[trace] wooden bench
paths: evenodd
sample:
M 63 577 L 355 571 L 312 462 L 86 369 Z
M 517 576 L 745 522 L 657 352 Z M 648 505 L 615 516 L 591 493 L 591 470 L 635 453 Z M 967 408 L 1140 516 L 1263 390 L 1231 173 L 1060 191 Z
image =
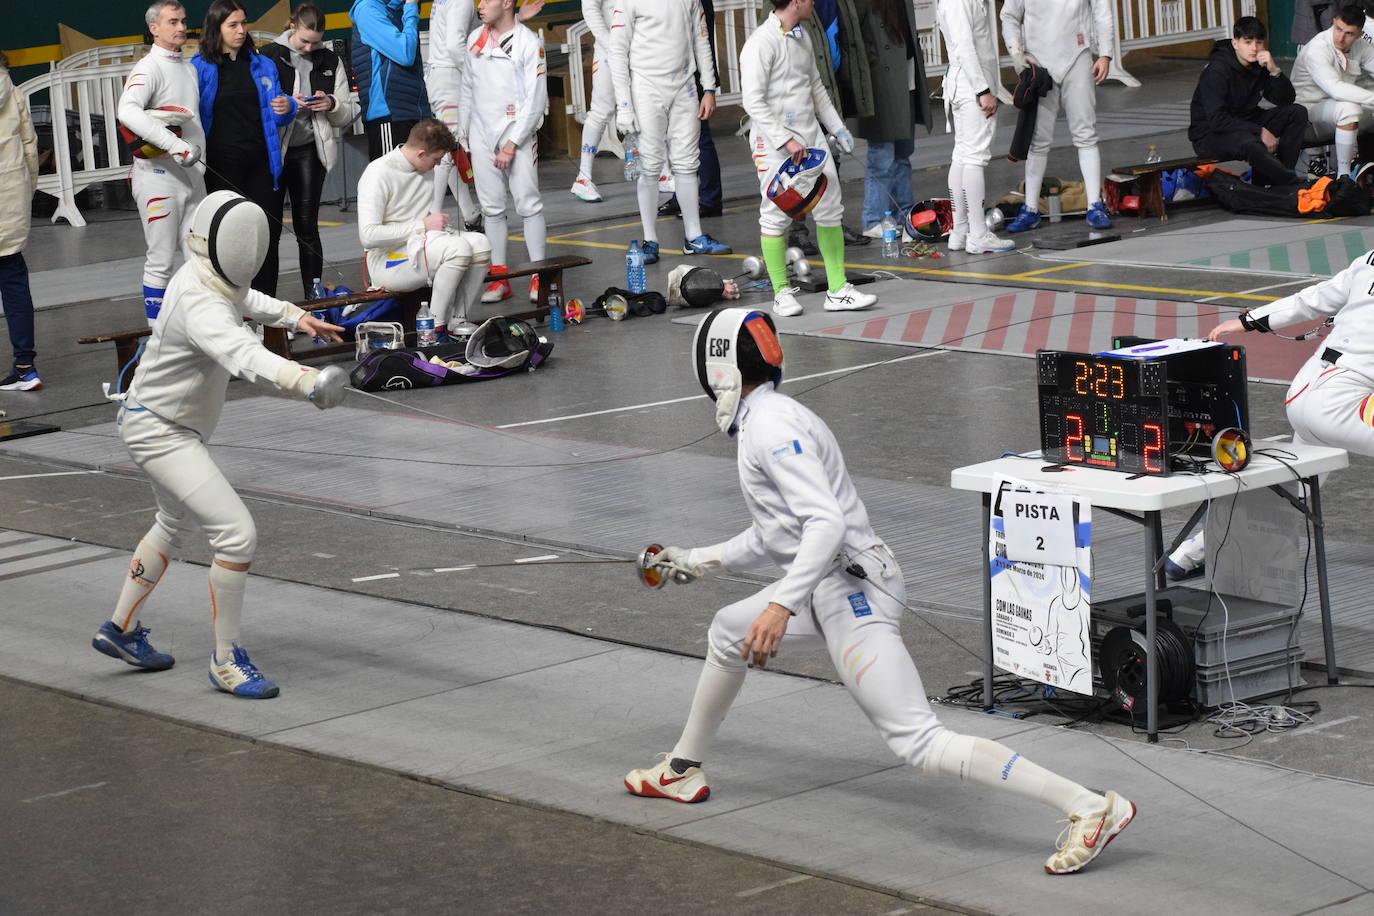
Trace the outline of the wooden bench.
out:
M 406 343 L 414 345 L 414 325 L 419 306 L 430 294 L 430 287 L 403 293 L 395 293 L 385 290 L 373 290 L 328 299 L 299 301 L 293 304 L 312 313 L 339 306 L 378 301 L 389 298 L 398 298 L 402 308 L 402 325 L 406 330 Z M 592 259 L 575 255 L 563 255 L 513 267 L 507 274 L 499 276 L 487 274 L 486 281 L 534 276 L 539 277 L 539 289 L 545 292 L 555 281 L 563 292 L 567 289 L 562 281 L 564 270 L 591 264 Z M 141 339 L 151 334 L 151 329 L 146 327 L 78 338 L 79 344 L 114 343 L 118 373 L 136 367 Z M 299 360 L 307 360 L 353 352 L 353 343 L 316 345 L 292 354 L 286 329 L 264 327 L 263 345 L 278 355 Z M 541 321 L 548 315 L 548 302 L 540 302 L 522 310 L 503 313 L 506 318 Z
M 1164 171 L 1179 169 L 1192 169 L 1202 165 L 1213 164 L 1219 160 L 1207 158 L 1192 157 L 1174 159 L 1151 163 L 1145 163 L 1112 169 L 1113 173 L 1135 177 L 1137 181 L 1136 195 L 1139 200 L 1138 216 L 1142 219 L 1149 215 L 1157 215 L 1162 221 L 1168 218 L 1162 191 L 1162 175 Z

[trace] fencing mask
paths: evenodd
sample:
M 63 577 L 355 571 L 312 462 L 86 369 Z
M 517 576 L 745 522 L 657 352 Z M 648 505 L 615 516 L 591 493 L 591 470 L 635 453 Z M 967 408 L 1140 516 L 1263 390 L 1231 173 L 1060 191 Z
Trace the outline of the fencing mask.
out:
M 765 312 L 742 308 L 728 308 L 711 311 L 699 324 L 693 344 L 693 356 L 697 377 L 705 393 L 716 402 L 716 424 L 721 431 L 732 436 L 737 432 L 736 419 L 743 385 L 771 382 L 775 388 L 782 379 L 783 354 L 772 320 Z
M 669 276 L 667 300 L 669 305 L 689 307 L 704 307 L 712 305 L 725 298 L 725 281 L 720 274 L 710 268 L 682 265 L 673 269 Z
M 261 267 L 269 247 L 270 238 L 266 214 L 258 205 L 230 190 L 220 190 L 209 194 L 199 205 L 193 218 L 190 232 L 194 242 L 198 237 L 199 243 L 195 247 L 205 247 L 204 255 L 217 275 L 234 287 L 247 288 Z
M 133 157 L 143 159 L 153 159 L 165 155 L 166 151 L 147 141 L 120 122 L 118 126 L 118 133 L 124 146 Z M 154 120 L 163 124 L 177 137 L 182 137 L 181 125 L 194 118 L 194 113 L 185 108 L 177 106 L 163 106 L 159 108 L 149 109 L 144 112 Z
M 767 197 L 793 220 L 801 220 L 814 208 L 826 191 L 829 181 L 823 171 L 829 154 L 822 150 L 810 148 L 799 165 L 790 159 L 785 160 L 769 183 L 767 190 Z

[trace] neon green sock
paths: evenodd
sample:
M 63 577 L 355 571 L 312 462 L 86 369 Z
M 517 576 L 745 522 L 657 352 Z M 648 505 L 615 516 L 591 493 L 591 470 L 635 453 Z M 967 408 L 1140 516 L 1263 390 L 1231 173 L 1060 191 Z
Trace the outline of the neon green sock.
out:
M 845 244 L 842 226 L 817 226 L 815 235 L 824 263 L 829 291 L 835 292 L 847 285 L 844 263 Z
M 762 235 L 760 239 L 763 257 L 774 292 L 776 293 L 788 287 L 786 256 L 786 246 L 784 237 Z

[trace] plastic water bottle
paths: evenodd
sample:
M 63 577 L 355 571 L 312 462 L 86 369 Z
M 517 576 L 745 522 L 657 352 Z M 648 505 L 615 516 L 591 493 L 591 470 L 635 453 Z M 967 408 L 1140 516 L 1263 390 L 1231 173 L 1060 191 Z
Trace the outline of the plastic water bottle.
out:
M 639 136 L 637 132 L 630 132 L 623 138 L 624 155 L 625 159 L 624 176 L 626 182 L 636 182 L 641 175 L 641 164 L 639 146 Z
M 437 336 L 434 317 L 429 309 L 429 305 L 426 301 L 422 303 L 416 319 L 416 335 L 417 347 L 422 348 L 433 347 L 437 345 Z
M 631 241 L 626 253 L 627 288 L 634 293 L 644 293 L 647 289 L 647 280 L 643 253 L 639 240 L 635 239 Z
M 316 276 L 312 282 L 310 299 L 321 299 L 327 297 L 322 282 L 322 278 Z
M 900 257 L 901 253 L 900 236 L 899 228 L 892 211 L 888 209 L 881 224 L 882 254 L 884 258 L 894 259 Z
M 563 305 L 561 292 L 557 283 L 551 280 L 548 295 L 548 302 L 550 329 L 552 333 L 563 333 L 565 326 Z
M 1162 162 L 1162 157 L 1155 145 L 1150 145 L 1144 160 L 1146 164 L 1152 164 Z

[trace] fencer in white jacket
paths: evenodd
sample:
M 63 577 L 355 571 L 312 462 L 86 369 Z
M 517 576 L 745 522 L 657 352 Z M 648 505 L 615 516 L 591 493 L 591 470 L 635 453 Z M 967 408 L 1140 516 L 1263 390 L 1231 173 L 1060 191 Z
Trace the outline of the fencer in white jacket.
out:
M 276 696 L 279 688 L 259 672 L 238 643 L 244 590 L 256 546 L 256 529 L 248 510 L 212 459 L 206 447 L 219 418 L 231 376 L 313 400 L 318 408 L 341 402 L 348 374 L 338 366 L 320 372 L 267 351 L 244 323 L 245 318 L 338 341 L 338 327 L 324 323 L 291 304 L 248 288 L 267 251 L 270 239 L 266 214 L 255 204 L 228 190 L 209 194 L 194 211 L 188 238 L 188 259 L 172 279 L 133 380 L 120 398 L 118 431 L 136 465 L 150 478 L 157 507 L 154 522 L 137 546 L 114 613 L 98 630 L 91 644 L 102 653 L 140 668 L 159 670 L 173 667 L 174 658 L 153 648 L 138 617 L 185 534 L 199 530 L 207 535 L 214 554 L 208 577 L 215 648 L 210 664 L 210 680 L 218 689 L 251 699 Z
M 583 18 L 594 37 L 591 102 L 584 123 L 578 174 L 569 192 L 586 202 L 599 202 L 603 199 L 593 180 L 592 167 L 607 125 L 615 114 L 616 100 L 614 83 L 610 68 L 610 15 L 617 0 L 582 0 Z
M 506 211 L 508 192 L 522 221 L 527 253 L 532 262 L 545 258 L 546 225 L 538 182 L 537 132 L 546 115 L 548 104 L 545 51 L 538 35 L 516 21 L 512 0 L 484 0 L 478 10 L 483 24 L 469 35 L 460 98 L 459 140 L 470 151 L 478 196 L 491 249 L 491 272 L 494 276 L 508 271 L 508 220 Z M 482 302 L 497 302 L 512 296 L 508 280 L 495 280 L 483 291 Z M 538 301 L 537 278 L 530 278 L 529 300 Z
M 134 65 L 126 81 L 118 103 L 117 116 L 122 125 L 147 143 L 152 157 L 135 156 L 131 172 L 131 190 L 139 212 L 147 249 L 142 283 L 146 317 L 151 327 L 162 303 L 177 252 L 186 237 L 192 213 L 205 194 L 203 153 L 205 139 L 199 118 L 199 90 L 196 70 L 181 53 L 187 39 L 185 8 L 173 0 L 149 8 L 145 20 L 155 42 L 146 55 Z
M 949 123 L 955 138 L 948 178 L 954 224 L 948 238 L 948 249 L 977 254 L 1012 250 L 1014 243 L 1000 238 L 987 229 L 984 216 L 985 174 L 995 133 L 1000 73 L 996 40 L 993 29 L 993 6 L 990 0 L 939 0 L 936 13 L 949 61 L 943 84 L 943 93 Z
M 623 783 L 632 794 L 687 803 L 705 802 L 712 794 L 701 765 L 743 683 L 749 662 L 762 667 L 776 655 L 823 648 L 852 697 L 899 759 L 932 775 L 952 777 L 1052 805 L 1070 819 L 1068 836 L 1044 868 L 1055 874 L 1078 871 L 1134 818 L 1135 805 L 1111 791 L 1105 797 L 1040 767 L 995 741 L 954 733 L 942 725 L 930 707 L 919 673 L 899 633 L 906 603 L 903 575 L 892 553 L 875 531 L 847 468 L 838 441 L 823 420 L 805 406 L 775 390 L 781 381 L 783 353 L 771 321 L 763 312 L 730 307 L 704 316 L 692 346 L 694 368 L 701 386 L 714 401 L 717 428 L 736 439 L 739 484 L 753 524 L 730 540 L 700 548 L 667 547 L 656 556 L 664 571 L 692 576 L 776 566 L 783 576 L 755 594 L 717 611 L 708 630 L 706 657 L 683 732 L 660 764 L 628 772 Z
M 1374 92 L 1356 82 L 1361 75 L 1374 75 L 1374 46 L 1363 39 L 1364 13 L 1354 8 L 1345 14 L 1361 21 L 1347 24 L 1338 13 L 1329 29 L 1317 35 L 1298 52 L 1291 78 L 1297 101 L 1307 109 L 1311 128 L 1321 137 L 1334 135 L 1337 175 L 1348 175 L 1357 158 L 1358 132 L 1367 132 L 1374 127 Z
M 1047 95 L 1039 99 L 1037 122 L 1025 167 L 1025 204 L 1007 229 L 1014 232 L 1036 228 L 1040 221 L 1037 208 L 1058 112 L 1064 110 L 1078 158 L 1089 206 L 1087 221 L 1090 228 L 1108 228 L 1112 225 L 1102 200 L 1102 168 L 1096 125 L 1094 86 L 1107 78 L 1115 33 L 1113 0 L 1007 0 L 1000 14 L 1003 40 L 1019 71 L 1031 60 L 1045 69 L 1055 84 Z

